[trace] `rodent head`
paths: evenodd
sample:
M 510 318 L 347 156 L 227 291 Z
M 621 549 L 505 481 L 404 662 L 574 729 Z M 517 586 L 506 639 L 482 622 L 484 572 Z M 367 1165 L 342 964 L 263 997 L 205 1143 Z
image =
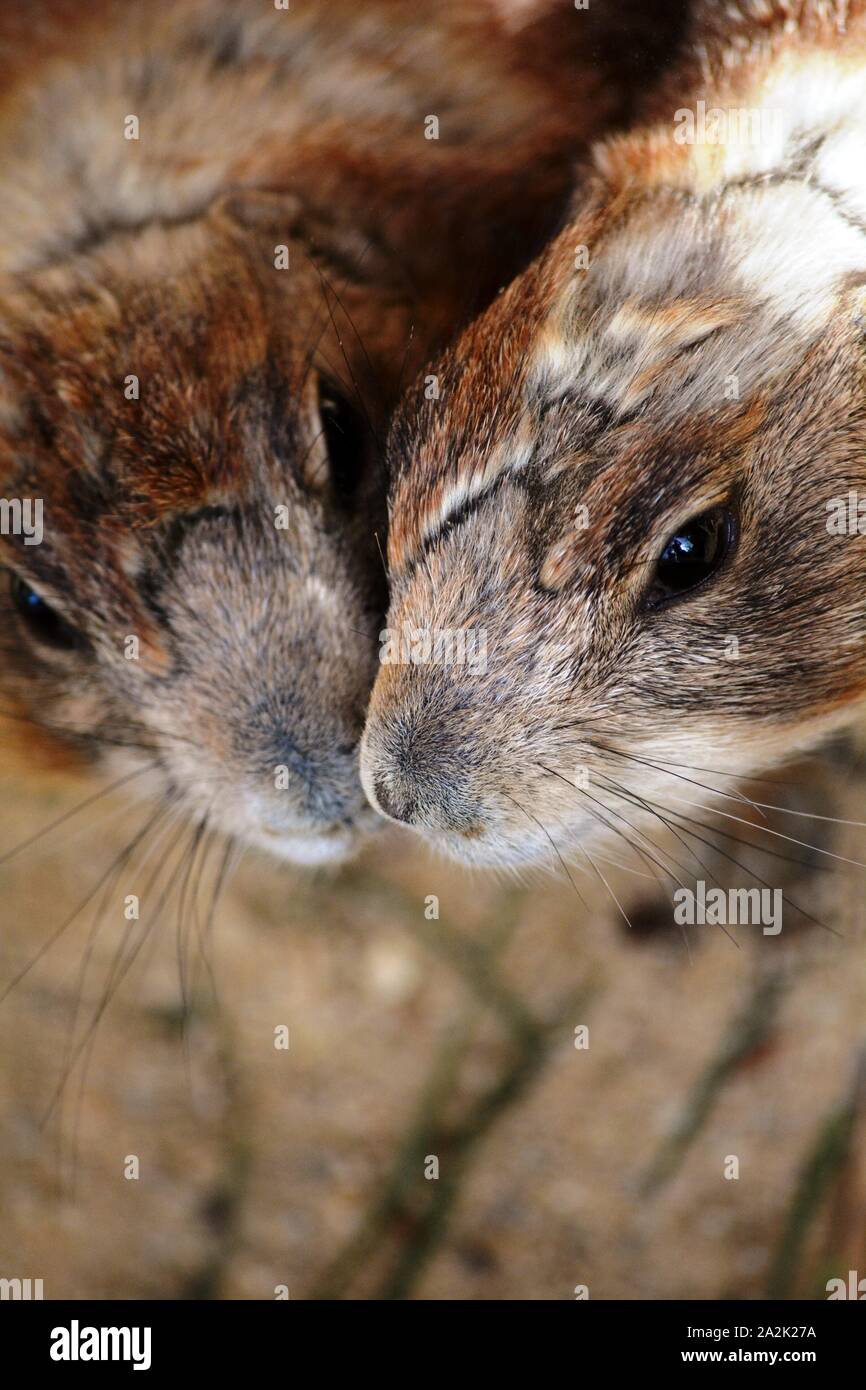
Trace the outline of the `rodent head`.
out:
M 499 5 L 293 4 L 291 13 L 221 0 L 215 4 L 108 5 L 70 31 L 61 14 L 46 15 L 35 53 L 18 24 L 0 37 L 9 77 L 4 97 L 0 301 L 0 498 L 44 501 L 45 540 L 31 548 L 20 535 L 0 537 L 0 561 L 15 578 L 2 607 L 5 713 L 95 759 L 151 759 L 157 781 L 189 807 L 238 835 L 306 860 L 338 853 L 365 812 L 357 782 L 356 736 L 372 677 L 384 577 L 379 555 L 375 434 L 412 369 L 506 282 L 559 223 L 577 145 L 624 110 L 632 61 L 621 67 L 620 22 L 549 13 L 516 17 L 519 40 L 504 32 Z M 285 765 L 289 785 L 274 789 L 275 768 Z M 288 269 L 275 266 L 274 249 L 283 243 Z M 140 379 L 138 400 L 123 389 L 133 375 Z M 138 659 L 128 660 L 127 637 L 139 640 Z M 120 132 L 135 112 L 135 136 Z
M 376 662 L 375 638 L 384 604 L 384 573 L 376 542 L 384 491 L 375 434 L 382 422 L 376 389 L 363 394 L 377 363 L 377 344 L 396 332 L 389 292 L 350 282 L 344 270 L 331 299 L 320 266 L 293 242 L 289 276 L 274 267 L 272 232 L 264 247 L 229 224 L 222 209 L 206 222 L 124 235 L 55 269 L 7 278 L 0 287 L 0 453 L 3 710 L 9 728 L 117 771 L 151 768 L 139 781 L 225 833 L 301 863 L 341 859 L 355 844 L 358 827 L 373 821 L 358 780 L 358 741 Z M 348 312 L 364 337 L 363 355 L 344 322 Z M 28 503 L 42 504 L 38 531 Z
M 462 338 L 439 368 L 440 399 L 408 402 L 393 432 L 390 534 L 391 611 L 362 746 L 362 779 L 373 803 L 464 861 L 510 865 L 552 859 L 630 822 L 648 836 L 716 788 L 809 745 L 852 717 L 866 693 L 866 237 L 840 219 L 822 195 L 801 185 L 734 192 L 705 207 L 670 190 L 607 209 L 602 195 Z M 591 247 L 589 267 L 574 264 L 579 247 Z

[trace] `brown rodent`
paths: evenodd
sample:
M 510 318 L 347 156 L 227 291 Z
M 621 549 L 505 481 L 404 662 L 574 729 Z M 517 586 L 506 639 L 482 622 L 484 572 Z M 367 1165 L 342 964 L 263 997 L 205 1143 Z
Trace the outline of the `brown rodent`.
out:
M 568 195 L 574 144 L 604 127 L 628 98 L 599 67 L 544 50 L 544 22 L 514 41 L 488 5 L 293 0 L 289 10 L 258 0 L 105 0 L 88 7 L 51 0 L 31 7 L 0 6 L 0 58 L 7 78 L 0 102 L 0 481 L 3 499 L 2 716 L 35 757 L 37 744 L 117 773 L 141 772 L 134 787 L 163 794 L 208 825 L 301 862 L 338 859 L 355 845 L 358 828 L 373 819 L 358 780 L 358 748 L 384 602 L 384 495 L 378 441 L 402 383 L 542 245 Z M 30 545 L 14 506 L 42 502 L 45 535 Z
M 389 654 L 377 677 L 362 747 L 362 777 L 373 803 L 463 860 L 510 865 L 554 859 L 633 823 L 644 845 L 660 823 L 675 827 L 678 808 L 709 797 L 736 819 L 735 778 L 782 760 L 861 718 L 866 696 L 866 4 L 749 2 L 700 8 L 690 51 L 638 130 L 600 144 L 570 225 L 449 352 L 441 366 L 438 402 L 411 392 L 392 435 Z

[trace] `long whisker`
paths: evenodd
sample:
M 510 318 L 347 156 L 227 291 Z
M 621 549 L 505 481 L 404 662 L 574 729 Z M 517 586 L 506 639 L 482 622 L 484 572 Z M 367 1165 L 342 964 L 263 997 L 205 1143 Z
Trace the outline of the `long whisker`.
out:
M 137 868 L 140 873 L 162 842 L 174 822 L 173 806 L 164 804 L 157 808 L 157 812 L 137 835 L 126 860 L 118 866 L 117 873 L 113 874 L 95 914 L 78 973 L 78 986 L 75 992 L 76 1004 L 67 1033 L 67 1044 L 62 1075 L 69 1076 L 73 1070 L 72 1052 L 86 979 L 97 936 L 102 927 L 110 896 L 126 863 L 151 833 L 155 832 L 144 858 Z M 79 1141 L 80 1118 L 90 1060 L 96 1036 L 95 1030 L 91 1035 L 80 1073 L 72 1137 L 72 1164 L 71 1185 L 74 1191 L 77 1178 L 77 1160 Z M 62 1140 L 63 1118 L 61 1110 L 59 1126 Z M 160 831 L 155 830 L 162 818 L 164 822 Z
M 802 841 L 773 829 L 769 825 L 757 823 L 725 812 L 714 806 L 708 806 L 713 815 L 736 821 L 755 831 L 767 834 L 835 860 L 851 864 L 857 867 L 866 868 L 866 863 L 839 855 L 808 842 Z M 680 775 L 669 771 L 664 765 L 611 749 L 604 749 L 630 761 L 644 763 L 665 775 L 676 777 Z M 785 808 L 772 807 L 746 798 L 747 804 L 756 810 L 761 810 L 762 821 L 767 821 L 762 809 L 774 809 L 784 811 Z M 693 783 L 710 794 L 725 797 L 730 794 L 697 782 Z M 752 842 L 739 840 L 728 832 L 727 838 L 769 854 L 773 851 L 763 849 Z M 676 796 L 672 797 L 686 805 L 699 806 L 707 804 Z M 805 861 L 791 858 L 789 862 L 805 863 Z M 816 816 L 815 819 L 825 819 L 831 822 L 834 818 L 824 818 Z M 789 856 L 775 855 L 781 859 Z M 680 780 L 693 781 L 693 779 L 684 778 Z M 858 825 L 857 821 L 849 824 Z
M 635 845 L 619 828 L 605 817 L 595 816 L 596 820 L 610 829 L 646 861 L 648 861 L 648 853 L 642 849 L 640 845 Z M 573 790 L 597 805 L 603 805 L 585 789 L 571 782 L 560 773 L 544 764 L 539 763 L 538 766 L 551 775 L 562 781 Z M 620 819 L 645 840 L 659 853 L 663 852 L 637 827 L 619 812 L 613 812 L 613 808 L 603 807 L 604 810 L 618 815 Z M 678 882 L 677 876 L 671 873 L 670 869 L 658 859 L 652 859 L 666 876 Z M 672 856 L 668 856 L 674 864 L 678 863 Z
M 689 829 L 690 819 L 681 813 L 662 806 L 661 811 L 667 811 L 669 815 L 676 816 L 679 822 L 686 822 L 682 827 L 685 834 L 697 840 L 741 869 L 763 886 L 772 891 L 772 886 L 755 871 L 751 869 L 735 856 L 731 855 L 717 843 L 697 834 L 694 830 Z M 843 935 L 816 917 L 783 893 L 782 900 L 809 921 L 836 936 L 841 938 Z M 723 832 L 728 839 L 727 832 Z
M 69 1070 L 61 1079 L 42 1118 L 42 1126 L 47 1123 L 64 1093 L 73 1069 L 87 1048 L 92 1037 L 117 989 L 134 963 L 151 932 L 168 897 L 171 892 L 186 861 L 188 844 L 184 849 L 159 898 L 151 921 L 140 934 L 133 947 L 124 956 L 124 947 L 122 943 L 98 1004 L 91 1018 L 86 1031 L 73 1051 Z M 157 867 L 157 876 L 164 866 L 161 862 Z
M 712 811 L 714 815 L 740 823 L 752 828 L 760 830 L 764 833 L 840 862 L 866 869 L 866 863 L 836 853 L 811 844 L 773 829 L 767 825 L 756 826 L 755 823 L 713 807 Z M 701 807 L 706 803 L 690 801 L 686 798 L 679 797 L 672 795 L 672 799 L 683 804 Z
M 678 827 L 661 814 L 656 806 L 642 797 L 632 794 L 614 782 L 611 786 L 618 789 L 618 794 L 639 808 L 644 808 L 664 825 L 668 832 L 672 834 L 694 858 L 702 871 L 712 882 L 718 885 L 720 881 L 710 868 L 691 846 L 687 845 L 679 832 Z M 692 831 L 687 831 L 684 826 L 685 832 L 705 844 L 717 853 L 724 854 L 720 847 L 708 840 L 703 840 Z M 732 943 L 739 947 L 739 943 L 724 924 L 719 924 L 720 928 Z M 683 935 L 689 950 L 687 935 L 683 929 Z M 729 860 L 732 856 L 725 855 Z
M 595 874 L 601 881 L 629 927 L 631 928 L 632 924 L 620 902 L 603 873 L 598 867 L 584 846 L 578 844 L 578 849 L 584 856 Z M 569 872 L 560 852 L 544 826 L 522 806 L 510 797 L 506 797 L 522 811 L 542 829 L 552 846 L 574 890 L 586 908 L 587 904 L 577 889 Z
M 645 758 L 641 758 L 631 754 L 627 754 L 615 749 L 599 744 L 598 747 L 603 751 L 652 768 L 665 774 L 696 786 L 702 790 L 715 795 L 726 796 L 732 799 L 739 800 L 755 808 L 755 803 L 741 792 L 726 793 L 680 773 L 672 771 L 666 766 Z
M 760 875 L 724 849 L 717 842 L 705 838 L 689 827 L 693 824 L 703 824 L 691 820 L 680 812 L 660 805 L 618 786 L 618 793 L 632 804 L 641 806 L 659 819 L 666 828 L 682 842 L 677 825 L 672 823 L 668 817 L 675 817 L 678 823 L 686 822 L 681 825 L 683 833 L 698 841 L 740 868 L 765 887 L 771 887 Z M 837 936 L 842 935 L 782 893 L 783 901 L 810 921 Z M 552 769 L 539 764 L 552 775 L 557 776 L 576 791 L 586 796 L 584 789 L 577 787 Z M 718 881 L 708 866 L 704 865 L 693 849 L 689 849 L 710 879 Z M 755 829 L 767 829 L 762 826 L 755 826 L 753 822 L 743 822 Z M 764 852 L 759 846 L 746 842 L 749 847 Z M 729 932 L 724 931 L 735 944 L 740 945 Z M 725 832 L 727 838 L 731 838 L 729 833 Z
M 153 769 L 157 765 L 151 765 L 126 774 L 107 786 L 88 796 L 73 808 L 67 811 L 33 834 L 24 839 L 0 856 L 0 866 L 4 865 L 35 843 L 111 793 Z
M 212 888 L 208 908 L 203 925 L 196 921 L 199 956 L 208 974 L 213 1000 L 218 1003 L 219 997 L 214 970 L 209 954 L 208 945 L 213 928 L 219 903 L 233 871 L 237 868 L 243 855 L 243 848 L 239 848 L 235 837 L 229 837 L 220 860 Z
M 95 897 L 103 885 L 113 872 L 119 860 L 124 862 L 132 851 L 128 844 L 113 861 L 86 895 L 55 931 L 45 940 L 25 966 L 20 969 L 0 994 L 0 1006 L 12 991 L 30 972 L 69 928 Z
M 595 863 L 587 848 L 581 844 L 579 848 L 589 863 L 596 874 L 604 885 L 626 923 L 630 930 L 633 930 L 633 925 L 628 915 L 625 911 L 605 876 Z
M 866 828 L 866 822 L 846 819 L 808 812 L 766 803 L 755 802 L 755 805 L 764 809 L 776 811 L 787 815 L 819 821 L 832 824 L 858 828 Z
M 542 830 L 561 865 L 572 888 L 585 908 L 588 908 L 585 900 L 580 893 L 562 856 L 551 835 L 540 821 L 513 798 L 505 794 L 507 799 L 509 800 Z
M 724 835 L 727 842 L 735 843 L 786 863 L 796 864 L 814 871 L 829 869 L 830 866 L 814 864 L 808 860 L 761 845 L 737 835 L 729 830 L 725 830 Z M 668 807 L 662 807 L 642 797 L 633 789 L 627 789 L 613 779 L 604 778 L 619 795 L 626 796 L 635 804 L 640 804 L 657 818 L 659 809 L 682 818 L 682 814 Z M 694 817 L 688 817 L 688 822 L 710 832 L 720 828 Z M 711 872 L 690 847 L 685 846 L 695 858 L 705 872 Z M 763 831 L 765 826 L 745 821 L 748 826 L 756 831 Z M 668 821 L 663 822 L 669 830 L 673 829 Z M 710 809 L 712 814 L 716 814 L 714 807 Z M 685 844 L 678 835 L 681 843 Z
M 207 812 L 197 823 L 194 829 L 186 871 L 182 880 L 178 898 L 177 913 L 176 950 L 182 1011 L 185 1022 L 189 1014 L 190 1000 L 187 989 L 186 963 L 184 956 L 185 931 L 184 912 L 189 887 L 199 849 L 206 831 L 208 816 Z
M 750 783 L 755 785 L 778 786 L 795 789 L 803 785 L 778 777 L 763 777 L 753 774 L 715 768 L 673 760 L 659 762 L 644 758 L 652 766 L 662 771 L 674 768 L 694 772 L 704 772 L 712 775 Z M 584 723 L 581 728 L 588 734 L 593 735 L 592 746 L 602 751 L 610 753 L 614 756 L 634 761 L 639 761 L 636 755 L 628 753 L 621 749 L 612 747 L 603 742 L 607 730 L 597 728 L 589 723 Z M 563 725 L 553 724 L 552 729 L 571 731 L 572 726 L 569 722 Z M 601 736 L 601 741 L 594 738 L 597 734 Z
M 628 794 L 624 789 L 620 788 L 618 794 L 640 809 L 642 807 L 654 815 L 694 858 L 702 871 L 715 883 L 719 882 L 717 877 L 696 852 L 693 848 L 686 844 L 676 827 L 657 812 L 652 805 L 641 797 L 635 797 Z M 739 949 L 739 944 L 733 935 L 724 924 L 719 924 L 724 935 Z M 690 956 L 691 950 L 687 935 L 683 927 L 682 935 Z M 671 855 L 669 855 L 673 862 L 689 873 L 681 863 Z M 679 882 L 681 887 L 685 886 L 682 881 L 674 879 Z M 613 783 L 614 788 L 618 784 Z
M 397 380 L 395 391 L 395 395 L 398 400 L 403 395 L 406 368 L 415 334 L 415 324 L 411 323 L 407 337 L 406 346 Z
M 367 427 L 380 455 L 383 448 L 383 442 L 374 426 L 367 407 L 364 393 L 362 392 L 348 355 L 345 350 L 341 333 L 336 321 L 327 292 L 334 294 L 333 288 L 328 285 L 327 278 L 318 266 L 313 262 L 314 267 L 322 285 L 326 306 L 345 367 L 349 375 L 359 407 L 364 417 Z M 346 316 L 359 342 L 361 341 L 351 317 L 340 301 L 339 297 L 335 295 L 342 311 Z M 366 358 L 366 350 L 361 342 L 362 351 Z M 373 371 L 371 362 L 369 370 Z
M 121 874 L 137 849 L 156 828 L 161 820 L 169 815 L 170 807 L 160 805 L 127 845 L 122 854 L 116 859 L 103 893 L 95 911 L 88 939 L 79 962 L 75 995 L 76 1003 L 69 1029 L 68 1057 L 74 1039 L 84 986 L 97 939 L 104 923 L 109 901 Z M 156 834 L 155 843 L 159 842 L 162 837 Z
M 345 317 L 354 335 L 371 376 L 375 379 L 377 374 L 374 364 L 370 358 L 364 341 L 350 312 L 344 302 L 342 296 L 326 273 L 318 262 L 311 262 L 317 274 L 324 292 L 326 301 L 329 292 L 337 304 L 341 312 Z M 342 340 L 332 315 L 331 322 L 338 335 L 338 341 L 342 350 Z M 343 354 L 347 367 L 350 366 L 344 352 Z M 353 384 L 357 387 L 353 377 Z

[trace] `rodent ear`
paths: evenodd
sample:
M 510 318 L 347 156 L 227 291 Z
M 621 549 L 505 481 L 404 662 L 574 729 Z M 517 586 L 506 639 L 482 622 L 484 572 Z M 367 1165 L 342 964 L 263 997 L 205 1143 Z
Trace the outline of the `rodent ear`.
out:
M 361 283 L 369 280 L 386 281 L 393 272 L 390 262 L 361 227 L 352 225 L 351 219 L 344 225 L 334 222 L 333 214 L 323 211 L 294 191 L 262 188 L 241 188 L 224 193 L 213 205 L 210 215 L 214 221 L 234 231 L 258 233 L 273 238 L 275 246 L 293 239 L 302 243 L 313 256 L 341 267 L 349 278 Z
M 303 206 L 301 198 L 293 192 L 279 192 L 262 189 L 239 189 L 223 194 L 212 206 L 211 215 L 215 222 L 221 221 L 236 227 L 254 230 L 270 230 L 282 228 L 287 232 L 293 231 L 301 221 Z

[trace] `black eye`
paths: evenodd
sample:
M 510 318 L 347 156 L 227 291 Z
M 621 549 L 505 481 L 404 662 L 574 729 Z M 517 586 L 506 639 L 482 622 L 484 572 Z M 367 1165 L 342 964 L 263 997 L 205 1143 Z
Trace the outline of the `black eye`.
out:
M 733 545 L 736 533 L 734 518 L 726 508 L 718 507 L 703 513 L 682 526 L 667 541 L 656 564 L 654 579 L 646 597 L 647 606 L 656 607 L 668 600 L 688 593 L 707 581 L 721 566 Z
M 11 595 L 13 604 L 30 632 L 42 643 L 57 649 L 70 650 L 79 645 L 78 634 L 38 593 L 19 577 L 13 576 L 11 583 Z
M 319 405 L 331 481 L 337 501 L 345 505 L 352 502 L 363 472 L 368 443 L 369 431 L 361 414 L 333 389 L 322 386 Z

